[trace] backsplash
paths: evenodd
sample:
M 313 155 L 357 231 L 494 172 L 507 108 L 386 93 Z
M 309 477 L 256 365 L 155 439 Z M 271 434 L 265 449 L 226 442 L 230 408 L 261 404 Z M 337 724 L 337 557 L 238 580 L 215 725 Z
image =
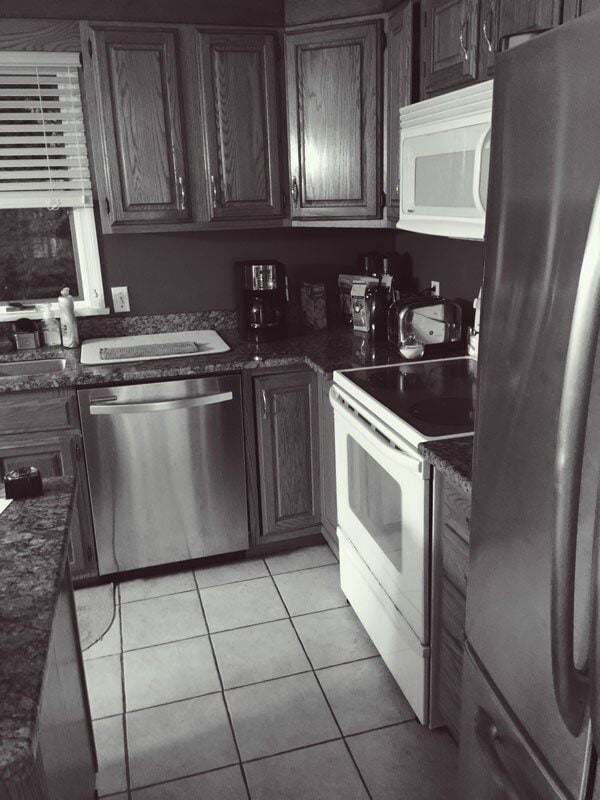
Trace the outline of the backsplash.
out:
M 186 313 L 154 315 L 143 315 L 88 317 L 78 317 L 77 322 L 81 340 L 103 337 L 158 333 L 202 329 L 217 329 L 232 328 L 236 326 L 236 316 L 234 311 L 226 310 L 212 310 Z M 0 323 L 0 336 L 7 336 L 11 331 L 12 323 Z

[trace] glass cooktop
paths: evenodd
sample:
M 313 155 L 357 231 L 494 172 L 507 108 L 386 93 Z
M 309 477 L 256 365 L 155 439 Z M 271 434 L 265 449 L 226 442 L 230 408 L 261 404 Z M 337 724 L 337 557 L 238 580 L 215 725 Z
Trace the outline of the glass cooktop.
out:
M 425 436 L 432 437 L 472 432 L 474 427 L 474 408 L 477 362 L 467 358 L 394 365 L 378 368 L 367 368 L 343 372 L 345 378 L 355 384 Z

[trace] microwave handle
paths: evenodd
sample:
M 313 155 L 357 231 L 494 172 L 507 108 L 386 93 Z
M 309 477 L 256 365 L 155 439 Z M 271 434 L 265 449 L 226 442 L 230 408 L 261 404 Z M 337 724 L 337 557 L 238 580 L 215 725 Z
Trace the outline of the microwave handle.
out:
M 490 123 L 483 132 L 476 146 L 474 162 L 474 169 L 472 191 L 474 203 L 478 212 L 484 217 L 486 213 L 481 200 L 480 188 L 481 172 L 481 162 L 484 145 L 489 134 L 491 123 Z

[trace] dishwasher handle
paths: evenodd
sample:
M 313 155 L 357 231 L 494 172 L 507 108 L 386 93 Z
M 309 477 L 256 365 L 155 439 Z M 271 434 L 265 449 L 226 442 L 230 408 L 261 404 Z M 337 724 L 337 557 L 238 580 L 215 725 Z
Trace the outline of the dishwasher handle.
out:
M 210 395 L 187 397 L 149 402 L 120 403 L 114 402 L 114 397 L 103 398 L 104 402 L 98 402 L 89 406 L 89 414 L 94 415 L 114 415 L 126 413 L 140 413 L 178 410 L 217 404 L 233 400 L 233 392 L 228 391 Z

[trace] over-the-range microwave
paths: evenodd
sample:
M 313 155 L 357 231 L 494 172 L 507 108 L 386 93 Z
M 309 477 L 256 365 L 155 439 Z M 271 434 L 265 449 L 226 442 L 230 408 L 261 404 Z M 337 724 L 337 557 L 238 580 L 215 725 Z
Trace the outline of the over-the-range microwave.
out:
M 483 240 L 484 234 L 489 168 L 493 80 L 404 107 L 400 111 L 400 212 L 397 227 L 411 231 L 458 238 Z

